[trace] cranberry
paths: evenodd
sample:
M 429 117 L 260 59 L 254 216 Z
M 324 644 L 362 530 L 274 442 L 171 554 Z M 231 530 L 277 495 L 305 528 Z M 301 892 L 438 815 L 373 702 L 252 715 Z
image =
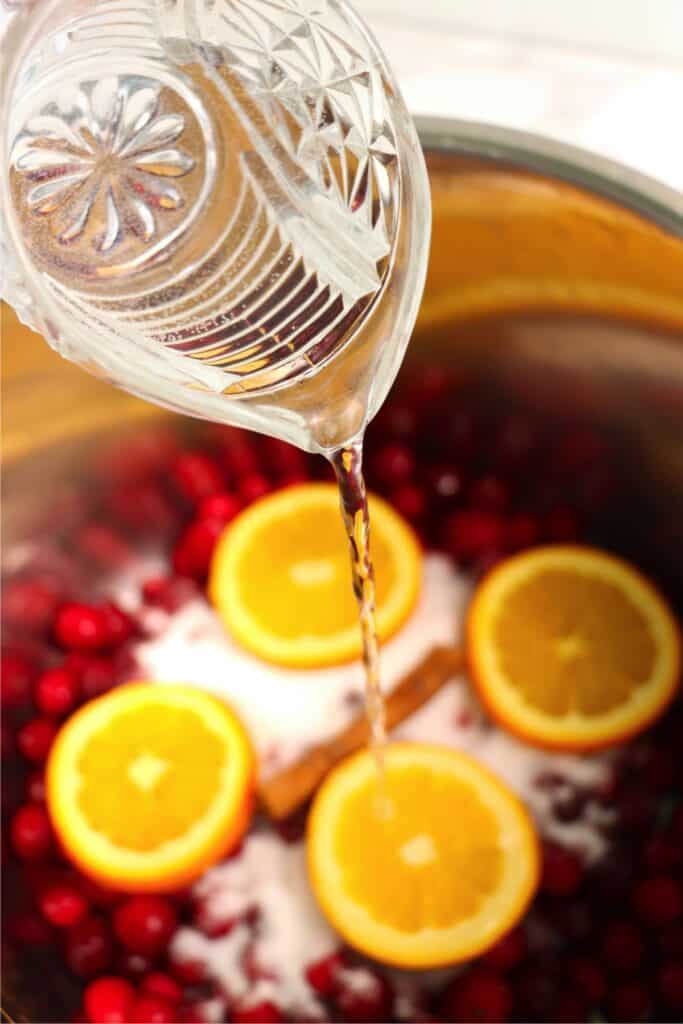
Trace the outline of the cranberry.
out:
M 492 512 L 500 513 L 504 511 L 508 505 L 510 496 L 508 487 L 501 479 L 489 473 L 473 481 L 468 489 L 467 495 L 468 501 L 474 506 Z
M 424 478 L 428 498 L 434 505 L 437 512 L 446 511 L 452 507 L 462 495 L 464 485 L 462 473 L 454 466 L 447 464 L 439 464 L 430 468 Z
M 204 498 L 199 506 L 197 515 L 199 519 L 214 519 L 226 524 L 232 521 L 242 509 L 242 502 L 234 495 L 228 492 L 221 492 Z
M 271 486 L 267 478 L 262 474 L 257 472 L 248 474 L 239 478 L 238 487 L 240 496 L 244 504 L 249 504 L 267 495 L 271 490 Z
M 457 979 L 450 987 L 445 997 L 446 1020 L 467 1024 L 474 1021 L 497 1024 L 508 1020 L 512 1009 L 512 992 L 502 976 L 491 970 L 483 967 L 476 967 L 467 974 Z
M 619 972 L 630 973 L 640 964 L 644 954 L 644 948 L 642 939 L 639 929 L 629 920 L 611 921 L 605 928 L 602 939 L 602 950 L 604 959 L 612 969 Z
M 34 700 L 37 707 L 43 714 L 58 716 L 66 715 L 74 706 L 78 699 L 80 691 L 79 682 L 75 674 L 66 667 L 62 666 L 45 671 L 39 676 L 34 689 Z
M 677 837 L 679 841 L 683 843 L 683 803 L 675 810 L 671 824 L 673 834 Z
M 448 551 L 457 559 L 465 561 L 478 560 L 497 552 L 501 548 L 504 538 L 504 520 L 496 514 L 482 510 L 468 509 L 457 512 L 448 519 L 445 528 L 445 541 Z
M 533 425 L 528 418 L 520 414 L 511 414 L 503 419 L 499 424 L 493 440 L 492 448 L 494 461 L 507 471 L 513 470 L 517 472 L 527 468 L 535 454 L 537 445 L 537 436 Z
M 200 985 L 206 980 L 207 974 L 207 968 L 205 963 L 202 959 L 187 957 L 181 957 L 176 953 L 171 956 L 169 964 L 170 970 L 174 978 L 184 985 Z
M 379 486 L 386 488 L 394 488 L 411 480 L 415 473 L 416 467 L 415 456 L 412 449 L 408 446 L 399 442 L 390 442 L 377 450 L 371 461 L 370 474 Z
M 108 503 L 111 515 L 122 525 L 135 533 L 147 533 L 156 536 L 167 536 L 177 525 L 177 513 L 169 497 L 155 483 L 147 482 L 135 483 L 119 487 L 110 495 Z
M 17 746 L 23 757 L 32 762 L 41 763 L 46 759 L 58 728 L 51 719 L 38 717 L 31 720 L 23 725 L 17 734 Z
M 283 488 L 287 488 L 301 485 L 310 481 L 310 474 L 306 472 L 293 472 L 281 477 L 278 480 L 278 487 Z
M 176 1019 L 179 1024 L 208 1024 L 207 1019 L 202 1012 L 201 1003 L 190 1003 L 178 1007 L 176 1014 Z
M 683 922 L 678 922 L 658 930 L 657 938 L 658 944 L 665 956 L 675 957 L 683 960 Z
M 102 609 L 106 619 L 107 645 L 112 647 L 116 647 L 120 646 L 130 638 L 134 631 L 134 625 L 132 620 L 125 612 L 112 602 L 107 602 Z
M 155 971 L 146 975 L 141 984 L 141 991 L 146 994 L 158 996 L 173 1003 L 179 1003 L 182 999 L 183 995 L 183 991 L 180 985 L 168 974 L 159 971 Z
M 592 870 L 590 874 L 595 900 L 603 904 L 614 904 L 622 912 L 629 893 L 632 881 L 633 867 L 630 858 L 625 857 L 621 851 L 614 851 L 603 858 Z
M 173 1003 L 157 995 L 149 994 L 143 994 L 135 1000 L 127 1020 L 134 1024 L 173 1024 L 176 1020 L 176 1011 Z
M 609 1002 L 609 1009 L 610 1017 L 615 1021 L 637 1022 L 643 1019 L 649 1011 L 652 1001 L 651 994 L 648 988 L 641 982 L 625 980 L 613 988 Z
M 529 513 L 519 512 L 509 517 L 505 524 L 504 547 L 507 552 L 513 553 L 530 547 L 538 542 L 540 535 L 540 526 L 537 518 Z
M 107 569 L 117 569 L 124 565 L 130 560 L 132 553 L 128 542 L 113 528 L 105 524 L 93 522 L 85 525 L 78 536 L 78 544 L 80 551 L 98 565 Z
M 54 935 L 53 930 L 43 917 L 33 910 L 13 914 L 9 917 L 7 925 L 7 934 L 16 944 L 36 947 L 49 945 L 53 941 Z
M 107 614 L 102 608 L 80 603 L 70 603 L 62 606 L 57 613 L 54 627 L 56 640 L 64 648 L 80 651 L 94 651 L 107 647 L 110 641 Z
M 578 994 L 569 991 L 561 994 L 558 999 L 553 1008 L 549 1019 L 554 1024 L 574 1024 L 585 1021 L 587 1017 L 588 1008 L 585 1002 Z
M 89 915 L 66 932 L 64 943 L 64 959 L 72 972 L 82 977 L 90 977 L 107 969 L 111 963 L 113 948 L 111 933 L 105 922 L 99 916 Z
M 390 1014 L 393 999 L 391 987 L 384 977 L 366 968 L 353 968 L 340 974 L 338 987 L 335 997 L 335 1002 L 343 1018 L 354 1024 L 365 1024 L 365 1022 L 379 1022 L 387 1020 Z
M 146 581 L 142 588 L 143 597 L 147 603 L 161 608 L 170 613 L 174 612 L 198 595 L 199 590 L 194 581 L 185 577 L 157 577 Z
M 674 961 L 663 964 L 659 969 L 657 977 L 658 987 L 661 996 L 666 1005 L 677 1010 L 683 1009 L 683 961 Z
M 0 787 L 1 805 L 3 822 L 6 817 L 13 815 L 23 802 L 24 790 L 20 773 L 15 771 L 3 771 Z
M 576 498 L 578 506 L 587 513 L 594 515 L 603 512 L 616 499 L 618 484 L 613 475 L 603 468 L 599 468 L 580 475 L 577 479 L 576 484 L 577 493 Z M 617 507 L 621 508 L 621 502 Z
M 578 820 L 584 810 L 586 803 L 586 796 L 579 791 L 574 791 L 559 798 L 553 803 L 552 808 L 553 814 L 557 820 L 566 823 L 572 822 Z
M 191 504 L 195 505 L 208 496 L 220 492 L 224 486 L 224 478 L 218 463 L 212 458 L 204 453 L 197 451 L 186 451 L 179 454 L 170 467 L 170 477 L 180 495 Z
M 154 956 L 165 948 L 176 926 L 177 920 L 176 912 L 169 901 L 163 897 L 151 895 L 132 896 L 116 909 L 114 916 L 114 929 L 118 938 L 126 948 L 134 952 Z
M 108 482 L 113 481 L 118 484 L 142 481 L 167 466 L 177 451 L 177 442 L 172 431 L 164 427 L 154 427 L 146 426 L 144 430 L 118 438 L 97 454 L 95 469 L 102 480 Z
M 18 856 L 24 860 L 36 860 L 44 858 L 52 851 L 53 837 L 50 822 L 45 808 L 39 804 L 30 803 L 21 806 L 14 816 L 11 823 L 11 839 L 13 847 Z
M 124 896 L 122 893 L 108 888 L 90 878 L 81 875 L 78 879 L 80 892 L 90 905 L 106 909 L 111 908 L 123 900 Z
M 37 671 L 36 667 L 30 659 L 19 653 L 8 652 L 2 654 L 0 673 L 1 703 L 3 709 L 12 709 L 24 706 L 28 703 L 32 685 L 36 677 Z
M 552 1007 L 556 1002 L 563 983 L 557 964 L 553 959 L 539 958 L 536 962 L 521 968 L 515 980 L 515 990 L 517 1000 L 524 1011 L 542 1020 L 547 1019 Z
M 206 577 L 215 545 L 224 528 L 224 524 L 218 520 L 197 520 L 189 525 L 182 534 L 173 552 L 173 563 L 175 571 L 182 576 L 188 576 L 200 581 Z
M 578 539 L 580 532 L 580 526 L 579 515 L 573 509 L 563 505 L 557 505 L 546 513 L 543 519 L 542 528 L 543 534 L 546 540 L 564 544 Z
M 675 783 L 677 771 L 679 770 L 678 760 L 670 751 L 663 749 L 650 751 L 644 770 L 644 777 L 649 787 L 658 791 L 664 791 L 670 789 Z
M 92 982 L 86 987 L 84 995 L 84 1003 L 87 1014 L 91 1022 L 98 1024 L 126 1024 L 130 1019 L 130 1012 L 135 1000 L 135 989 L 129 982 L 124 979 L 113 976 L 105 976 Z
M 441 400 L 446 399 L 450 392 L 454 390 L 456 380 L 451 370 L 440 366 L 432 365 L 425 368 L 419 377 L 413 384 L 410 390 L 410 396 L 415 406 L 422 407 L 428 407 Z
M 380 411 L 373 422 L 369 438 L 373 442 L 377 437 L 400 440 L 413 445 L 417 432 L 417 415 L 415 407 L 411 404 L 400 400 L 394 400 L 386 403 Z
M 16 752 L 16 743 L 15 734 L 8 720 L 4 716 L 0 721 L 0 748 L 1 756 L 3 761 L 10 761 L 14 759 Z M 3 803 L 3 810 L 5 809 Z
M 137 981 L 150 972 L 153 968 L 154 962 L 151 958 L 138 953 L 134 953 L 122 948 L 118 953 L 115 959 L 115 970 L 119 973 L 133 981 Z
M 39 804 L 45 803 L 45 778 L 43 770 L 38 768 L 29 773 L 26 779 L 25 790 L 25 795 L 28 802 Z
M 305 971 L 306 980 L 316 992 L 325 997 L 331 995 L 336 990 L 340 974 L 346 965 L 345 958 L 343 952 L 337 951 L 309 965 Z
M 210 899 L 199 901 L 196 907 L 194 921 L 195 925 L 209 938 L 219 938 L 230 933 L 241 918 L 231 915 L 227 916 L 219 911 L 214 900 Z
M 231 1021 L 235 1024 L 278 1024 L 286 1019 L 276 1004 L 267 1000 L 258 1002 L 238 1005 L 231 1012 Z
M 602 439 L 592 429 L 578 426 L 571 429 L 559 441 L 556 445 L 554 451 L 553 465 L 563 473 L 572 475 L 593 467 L 603 459 L 606 453 L 606 447 Z
M 641 834 L 646 830 L 650 828 L 654 820 L 656 812 L 656 804 L 651 793 L 647 790 L 628 786 L 617 796 L 617 809 L 620 826 L 636 834 Z
M 480 441 L 477 421 L 473 411 L 463 407 L 458 407 L 441 425 L 441 429 L 444 433 L 444 438 L 449 452 L 459 459 L 472 459 L 477 453 Z M 435 424 L 431 424 L 432 432 Z
M 487 951 L 483 958 L 483 962 L 489 967 L 498 971 L 507 971 L 518 965 L 526 956 L 528 945 L 525 931 L 520 925 L 509 932 Z
M 427 501 L 423 490 L 418 486 L 411 484 L 404 484 L 391 493 L 389 501 L 392 505 L 405 519 L 414 524 L 422 523 L 427 510 Z
M 42 633 L 49 627 L 61 598 L 54 585 L 40 579 L 18 578 L 9 582 L 4 589 L 2 599 L 2 613 L 5 624 L 17 627 L 22 630 L 29 630 Z
M 679 843 L 670 835 L 666 833 L 656 833 L 645 845 L 643 853 L 643 859 L 649 870 L 666 872 L 679 866 L 683 860 L 683 851 Z
M 40 908 L 43 915 L 49 923 L 58 928 L 67 928 L 76 924 L 84 918 L 88 911 L 88 904 L 77 888 L 67 883 L 56 883 L 45 888 L 40 897 Z
M 261 441 L 261 451 L 263 452 L 268 469 L 277 475 L 279 479 L 285 479 L 295 476 L 305 479 L 308 477 L 305 453 L 300 449 L 284 441 L 275 438 L 263 437 Z
M 542 531 L 545 538 L 550 541 L 557 542 L 566 542 L 575 541 L 579 535 L 580 527 L 578 515 L 570 506 L 555 506 L 545 514 L 542 524 Z
M 664 875 L 657 875 L 643 880 L 636 885 L 633 892 L 633 905 L 638 915 L 647 923 L 654 926 L 666 925 L 677 919 L 683 910 L 683 892 L 680 883 L 670 876 Z
M 545 891 L 554 895 L 569 895 L 577 890 L 583 880 L 583 866 L 578 856 L 570 851 L 551 842 L 544 842 L 543 847 L 543 860 L 541 882 L 541 888 Z
M 106 692 L 116 683 L 122 680 L 127 672 L 132 666 L 127 659 L 119 656 L 100 656 L 90 655 L 78 660 L 82 698 L 89 700 Z M 76 663 L 71 655 L 67 661 L 68 665 L 75 670 Z
M 232 436 L 224 451 L 224 463 L 232 479 L 243 478 L 259 472 L 259 460 L 254 447 L 245 434 L 235 432 Z
M 593 1005 L 599 1004 L 604 1000 L 607 990 L 607 982 L 604 974 L 599 966 L 588 956 L 577 956 L 567 964 L 567 974 L 572 984 L 577 988 L 580 995 Z

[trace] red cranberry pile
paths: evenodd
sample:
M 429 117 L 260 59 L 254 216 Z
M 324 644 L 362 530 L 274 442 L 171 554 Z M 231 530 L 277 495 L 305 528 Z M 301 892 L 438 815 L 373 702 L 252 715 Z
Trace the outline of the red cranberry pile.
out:
M 3 924 L 7 968 L 17 967 L 39 994 L 47 977 L 59 978 L 60 1015 L 91 1022 L 189 1022 L 206 1020 L 215 988 L 200 963 L 174 962 L 167 951 L 174 932 L 183 922 L 200 926 L 191 893 L 138 896 L 108 891 L 79 874 L 59 850 L 46 812 L 43 767 L 59 724 L 80 705 L 136 674 L 134 651 L 151 608 L 171 613 L 202 591 L 215 539 L 241 508 L 272 490 L 329 473 L 326 465 L 284 444 L 230 429 L 194 425 L 181 436 L 168 428 L 144 427 L 91 453 L 82 481 L 53 494 L 45 523 L 36 522 L 31 539 L 8 549 L 2 592 Z M 546 842 L 541 889 L 523 922 L 486 954 L 436 985 L 418 986 L 409 999 L 393 977 L 344 950 L 308 967 L 306 976 L 333 1021 L 678 1021 L 683 1013 L 683 806 L 681 802 L 683 709 L 677 701 L 658 725 L 617 753 L 613 776 L 601 792 L 571 791 L 562 778 L 538 780 L 559 793 L 555 815 L 569 823 L 590 799 L 615 811 L 608 857 L 589 869 L 569 850 Z M 609 533 L 612 511 L 623 500 L 619 470 L 607 439 L 598 430 L 560 423 L 550 431 L 520 411 L 489 411 L 437 368 L 387 403 L 369 432 L 366 461 L 369 486 L 384 494 L 418 530 L 426 545 L 448 552 L 458 564 L 477 575 L 507 554 L 541 542 L 604 539 Z M 140 611 L 128 612 L 111 600 L 116 576 L 155 557 L 164 564 L 139 584 Z M 283 1007 L 256 999 L 227 1008 L 234 1022 L 287 1020 Z M 371 984 L 349 985 L 350 972 L 362 968 Z

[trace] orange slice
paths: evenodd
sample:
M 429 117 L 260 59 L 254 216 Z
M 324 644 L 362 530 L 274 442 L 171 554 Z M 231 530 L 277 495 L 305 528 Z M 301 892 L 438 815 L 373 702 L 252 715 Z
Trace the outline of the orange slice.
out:
M 196 689 L 133 682 L 83 706 L 61 729 L 52 747 L 47 768 L 47 800 L 52 823 L 66 851 L 82 870 L 107 885 L 131 891 L 170 890 L 188 884 L 239 841 L 251 817 L 255 762 L 247 735 L 233 712 L 218 700 Z
M 530 818 L 518 799 L 473 759 L 450 749 L 414 743 L 391 744 L 385 751 L 385 790 L 379 790 L 376 763 L 367 750 L 343 762 L 325 781 L 314 802 L 308 825 L 308 865 L 312 885 L 323 912 L 346 940 L 362 952 L 385 963 L 408 968 L 436 967 L 476 956 L 509 930 L 523 913 L 537 885 L 539 869 L 538 843 Z
M 533 549 L 504 561 L 485 578 L 475 594 L 468 615 L 468 654 L 472 674 L 484 704 L 499 722 L 532 744 L 562 750 L 589 750 L 604 747 L 638 733 L 658 716 L 674 695 L 680 673 L 681 643 L 675 618 L 661 595 L 642 575 L 624 561 L 593 548 L 557 545 Z
M 330 484 L 304 484 L 286 489 L 255 502 L 230 524 L 216 546 L 210 573 L 209 594 L 230 632 L 240 644 L 266 661 L 292 667 L 314 668 L 342 663 L 360 656 L 361 648 L 357 605 L 352 591 L 349 547 L 340 513 L 338 489 Z M 380 640 L 386 640 L 406 621 L 415 604 L 419 589 L 421 566 L 420 544 L 409 525 L 386 503 L 373 495 L 369 500 L 371 528 L 371 552 L 375 568 L 377 605 L 376 624 Z

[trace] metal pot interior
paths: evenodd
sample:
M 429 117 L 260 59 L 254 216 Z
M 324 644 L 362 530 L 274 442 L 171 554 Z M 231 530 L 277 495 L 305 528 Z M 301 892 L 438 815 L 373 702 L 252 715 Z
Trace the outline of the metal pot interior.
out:
M 423 125 L 433 192 L 434 224 L 430 271 L 420 318 L 397 387 L 428 363 L 447 366 L 462 374 L 475 401 L 534 414 L 549 433 L 568 420 L 603 433 L 617 453 L 625 484 L 602 527 L 606 545 L 633 553 L 683 602 L 683 226 L 673 198 L 650 183 L 631 181 L 626 191 L 617 169 L 588 172 L 577 156 L 567 152 L 549 163 L 547 152 L 527 140 L 505 147 L 490 131 L 473 138 L 446 125 Z M 5 335 L 5 552 L 11 553 L 13 541 L 29 538 L 57 493 L 82 465 L 84 448 L 98 445 L 103 436 L 138 421 L 164 415 L 65 364 L 5 307 L 2 312 Z M 63 1020 L 69 986 L 56 965 L 8 952 L 3 1003 L 15 1020 Z

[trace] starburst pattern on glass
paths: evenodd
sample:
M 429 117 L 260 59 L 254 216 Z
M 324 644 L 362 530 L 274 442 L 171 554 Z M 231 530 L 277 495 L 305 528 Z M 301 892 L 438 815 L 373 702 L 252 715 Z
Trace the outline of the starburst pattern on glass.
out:
M 392 188 L 391 170 L 398 156 L 386 95 L 387 83 L 376 53 L 358 31 L 350 31 L 348 9 L 340 9 L 335 0 L 205 0 L 199 6 L 198 20 L 204 38 L 216 39 L 220 55 L 212 54 L 214 64 L 225 63 L 240 77 L 266 117 L 279 142 L 331 200 L 356 214 L 355 219 L 375 236 L 374 253 L 388 252 L 393 226 L 384 222 Z
M 58 99 L 44 107 L 39 115 L 30 119 L 15 147 L 14 166 L 32 184 L 27 193 L 27 205 L 32 214 L 50 217 L 50 229 L 60 243 L 70 243 L 82 237 L 90 225 L 96 225 L 89 240 L 93 249 L 107 255 L 128 232 L 147 242 L 157 233 L 157 218 L 184 205 L 183 192 L 168 180 L 184 177 L 195 165 L 194 159 L 177 144 L 186 124 L 182 114 L 160 112 L 160 86 L 149 80 L 134 80 L 111 76 L 61 93 Z

